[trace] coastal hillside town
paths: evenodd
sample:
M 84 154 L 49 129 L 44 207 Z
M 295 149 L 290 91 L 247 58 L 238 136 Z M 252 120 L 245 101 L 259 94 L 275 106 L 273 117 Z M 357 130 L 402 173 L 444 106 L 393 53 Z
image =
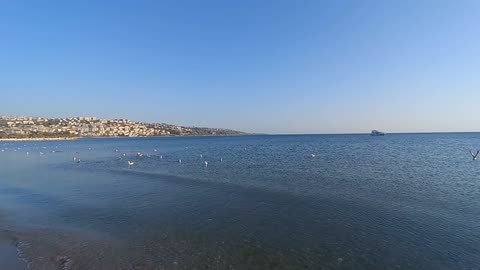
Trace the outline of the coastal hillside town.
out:
M 125 119 L 98 119 L 95 117 L 53 118 L 37 117 L 15 116 L 0 116 L 0 138 L 64 138 L 87 137 L 123 137 L 156 136 L 177 136 L 200 135 L 238 135 L 243 133 L 241 132 L 227 129 L 213 128 L 187 127 L 161 123 L 149 123 L 133 121 Z

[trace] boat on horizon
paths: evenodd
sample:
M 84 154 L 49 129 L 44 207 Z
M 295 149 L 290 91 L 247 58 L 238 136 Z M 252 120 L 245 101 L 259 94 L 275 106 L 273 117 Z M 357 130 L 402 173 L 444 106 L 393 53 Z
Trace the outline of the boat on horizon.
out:
M 384 136 L 385 134 L 386 133 L 376 130 L 372 130 L 370 135 L 373 136 Z

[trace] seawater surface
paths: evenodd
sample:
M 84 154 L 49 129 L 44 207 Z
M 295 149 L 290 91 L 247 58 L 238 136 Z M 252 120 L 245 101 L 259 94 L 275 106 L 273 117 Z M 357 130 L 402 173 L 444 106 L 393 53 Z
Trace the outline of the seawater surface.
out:
M 0 142 L 0 238 L 9 239 L 17 246 L 19 256 L 31 269 L 342 269 L 480 269 L 480 161 L 472 160 L 469 150 L 480 147 L 480 133 L 446 133 L 442 134 L 392 134 L 382 137 L 363 135 L 328 135 L 130 138 L 84 139 L 69 141 L 38 141 Z M 136 162 L 129 168 L 127 160 Z

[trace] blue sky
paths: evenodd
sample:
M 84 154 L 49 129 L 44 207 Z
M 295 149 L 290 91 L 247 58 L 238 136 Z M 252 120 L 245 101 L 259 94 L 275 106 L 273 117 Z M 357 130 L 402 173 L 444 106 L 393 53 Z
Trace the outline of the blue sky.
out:
M 253 132 L 282 133 L 324 133 L 367 132 L 373 128 L 390 132 L 441 131 L 480 131 L 480 1 L 473 0 L 451 1 L 438 0 L 318 1 L 251 0 L 233 1 L 53 1 L 0 1 L 0 114 L 46 116 L 52 117 L 89 115 L 200 126 L 223 127 Z

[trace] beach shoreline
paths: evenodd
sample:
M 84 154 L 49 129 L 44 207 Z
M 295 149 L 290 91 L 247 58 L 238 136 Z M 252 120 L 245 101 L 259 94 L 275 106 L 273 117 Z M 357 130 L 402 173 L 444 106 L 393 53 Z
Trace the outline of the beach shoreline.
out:
M 0 142 L 5 141 L 5 142 L 14 141 L 49 141 L 68 140 L 75 140 L 81 138 L 79 137 L 57 137 L 55 138 L 0 138 Z

